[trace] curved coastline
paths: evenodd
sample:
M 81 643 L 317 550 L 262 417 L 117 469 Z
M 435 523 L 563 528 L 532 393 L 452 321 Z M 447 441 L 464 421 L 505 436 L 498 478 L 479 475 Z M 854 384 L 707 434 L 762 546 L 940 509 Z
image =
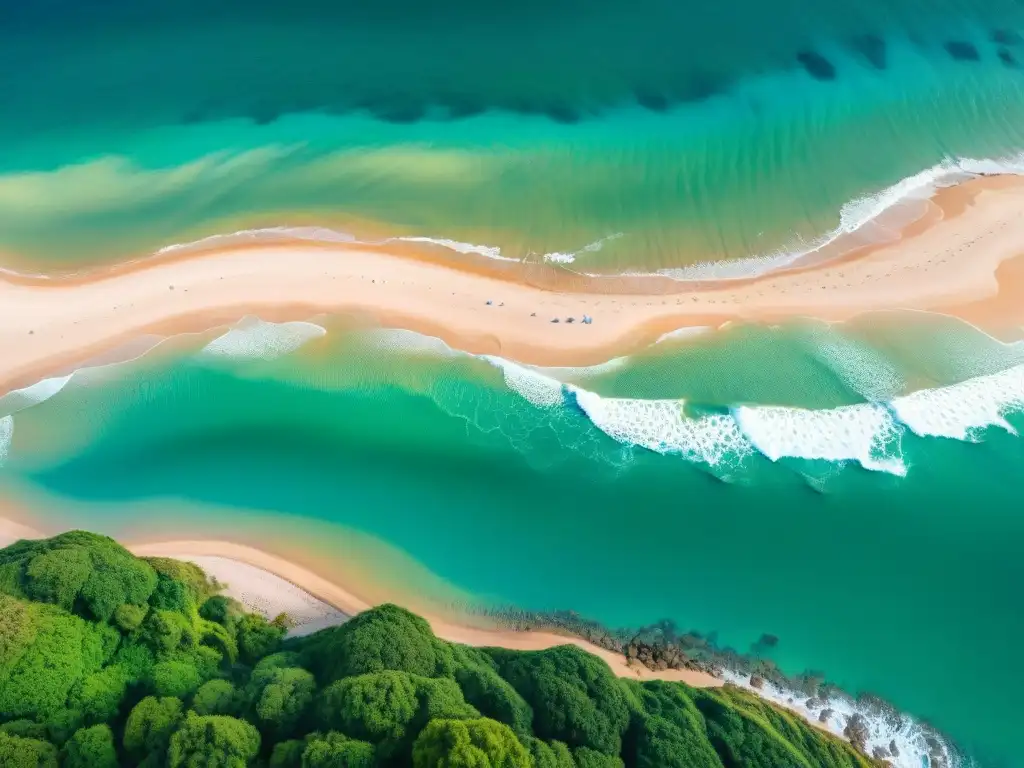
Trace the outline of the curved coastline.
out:
M 345 585 L 324 577 L 298 563 L 257 547 L 225 540 L 192 538 L 126 543 L 126 548 L 138 557 L 161 557 L 196 562 L 225 586 L 226 594 L 242 601 L 249 608 L 272 616 L 295 605 L 297 596 L 304 607 L 320 604 L 308 632 L 342 621 L 371 608 L 380 601 L 368 601 L 357 594 L 358 586 Z M 767 680 L 758 680 L 756 674 L 729 669 L 717 670 L 721 677 L 692 669 L 655 670 L 631 661 L 624 655 L 599 646 L 569 632 L 476 626 L 420 611 L 438 637 L 448 641 L 476 647 L 497 647 L 520 651 L 543 650 L 570 643 L 605 661 L 616 676 L 633 679 L 674 681 L 698 688 L 709 688 L 736 685 L 800 716 L 813 727 L 847 740 L 843 725 L 858 709 L 836 714 L 827 720 L 818 717 L 792 696 L 800 693 L 781 688 Z M 48 535 L 33 526 L 5 516 L 0 516 L 0 549 L 19 539 L 44 538 Z M 916 740 L 940 735 L 909 721 L 910 732 L 902 735 Z M 902 717 L 881 700 L 873 700 L 869 706 L 877 708 L 880 719 Z M 954 765 L 949 747 L 941 741 L 935 741 L 935 748 L 947 765 Z M 855 700 L 836 690 L 837 699 L 827 701 L 826 705 L 849 707 Z
M 1024 182 L 1014 177 L 981 177 L 941 191 L 932 199 L 939 212 L 908 226 L 896 242 L 862 249 L 834 260 L 748 279 L 709 283 L 662 281 L 660 290 L 636 293 L 639 278 L 583 278 L 555 267 L 545 267 L 545 285 L 488 264 L 458 265 L 443 263 L 406 250 L 299 242 L 184 253 L 126 265 L 103 274 L 56 279 L 0 277 L 0 346 L 9 351 L 0 365 L 0 390 L 10 390 L 144 333 L 170 334 L 205 329 L 253 313 L 270 320 L 300 319 L 322 311 L 351 315 L 361 322 L 407 328 L 440 338 L 453 347 L 539 365 L 592 365 L 626 353 L 680 328 L 717 325 L 730 320 L 774 321 L 798 315 L 833 321 L 880 309 L 917 309 L 949 313 L 997 334 L 1024 322 L 1024 272 L 1019 265 L 1024 239 Z

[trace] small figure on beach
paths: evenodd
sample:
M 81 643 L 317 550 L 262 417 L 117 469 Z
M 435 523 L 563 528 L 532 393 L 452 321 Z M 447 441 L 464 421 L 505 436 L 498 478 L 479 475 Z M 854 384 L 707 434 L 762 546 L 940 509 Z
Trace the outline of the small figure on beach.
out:
M 587 315 L 584 315 L 582 321 L 585 324 L 591 324 L 592 320 L 591 316 Z
M 493 305 L 493 301 L 491 300 L 486 300 L 486 305 L 490 306 Z

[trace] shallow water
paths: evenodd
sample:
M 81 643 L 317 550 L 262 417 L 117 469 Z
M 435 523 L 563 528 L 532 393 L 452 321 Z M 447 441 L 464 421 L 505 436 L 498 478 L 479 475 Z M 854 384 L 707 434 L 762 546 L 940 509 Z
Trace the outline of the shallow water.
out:
M 958 398 L 957 378 L 938 382 L 904 425 L 883 407 L 885 433 L 841 365 L 823 363 L 836 347 L 853 348 L 891 374 L 893 403 L 904 402 L 923 365 L 894 359 L 858 338 L 883 327 L 793 325 L 778 329 L 730 328 L 655 348 L 610 366 L 545 372 L 454 352 L 440 342 L 403 331 L 346 331 L 336 318 L 314 318 L 312 323 L 276 326 L 249 319 L 233 331 L 173 339 L 132 363 L 78 373 L 46 400 L 13 413 L 9 453 L 0 475 L 3 495 L 50 524 L 87 526 L 123 535 L 230 535 L 323 558 L 351 556 L 353 535 L 377 543 L 378 556 L 356 563 L 363 574 L 453 609 L 510 604 L 535 610 L 570 608 L 614 626 L 643 624 L 667 616 L 744 652 L 766 631 L 781 638 L 773 657 L 790 674 L 816 668 L 852 692 L 871 691 L 944 730 L 983 765 L 1013 765 L 1018 721 L 1016 652 L 1024 635 L 1024 620 L 1015 608 L 1024 528 L 1014 483 L 1024 443 L 1006 427 L 1024 427 L 1024 382 L 1016 348 L 1003 346 L 1003 377 L 982 366 L 972 381 L 981 394 Z M 935 318 L 937 343 L 990 343 L 975 330 Z M 921 437 L 921 422 L 963 430 L 962 440 Z M 708 369 L 733 384 L 723 399 L 706 390 Z M 0 414 L 25 405 L 9 396 L 0 402 Z M 778 363 L 757 368 L 742 350 Z M 1004 414 L 1010 423 L 988 427 L 994 414 Z
M 231 3 L 197 12 L 192 3 L 78 5 L 50 1 L 7 10 L 0 37 L 0 88 L 6 111 L 0 130 L 0 247 L 20 270 L 69 269 L 148 253 L 169 244 L 242 228 L 315 225 L 362 237 L 403 235 L 456 241 L 509 258 L 569 262 L 582 271 L 671 270 L 712 260 L 772 257 L 805 250 L 836 229 L 848 230 L 949 172 L 934 166 L 961 158 L 1003 158 L 1002 167 L 1017 168 L 1024 114 L 1024 45 L 1019 45 L 1024 16 L 1018 4 L 900 1 L 812 6 L 792 2 L 698 7 L 666 0 L 588 4 L 585 14 L 572 0 L 510 7 L 489 3 L 389 4 L 371 11 L 356 3 L 297 3 Z M 929 168 L 913 184 L 891 187 Z

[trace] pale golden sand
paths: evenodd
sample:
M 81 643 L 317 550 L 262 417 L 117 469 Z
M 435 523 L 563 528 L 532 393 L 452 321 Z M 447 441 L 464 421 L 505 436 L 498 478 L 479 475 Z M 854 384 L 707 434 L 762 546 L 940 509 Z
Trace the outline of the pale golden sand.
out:
M 859 250 L 819 265 L 779 272 L 757 279 L 701 284 L 627 278 L 584 278 L 554 269 L 532 274 L 528 285 L 502 265 L 451 266 L 408 253 L 386 252 L 380 249 L 298 243 L 243 247 L 157 258 L 89 276 L 48 280 L 6 277 L 0 283 L 0 391 L 23 385 L 144 333 L 168 333 L 206 328 L 254 313 L 271 320 L 300 319 L 322 312 L 349 314 L 373 323 L 408 328 L 440 337 L 454 347 L 542 365 L 583 365 L 601 362 L 652 342 L 665 332 L 688 326 L 712 326 L 735 319 L 770 321 L 798 315 L 840 321 L 874 309 L 913 309 L 951 312 L 996 333 L 1023 322 L 1024 268 L 1015 258 L 1024 252 L 1024 182 L 1013 177 L 979 178 L 937 194 L 927 215 L 907 227 L 896 242 Z M 591 315 L 593 324 L 582 324 L 583 315 Z

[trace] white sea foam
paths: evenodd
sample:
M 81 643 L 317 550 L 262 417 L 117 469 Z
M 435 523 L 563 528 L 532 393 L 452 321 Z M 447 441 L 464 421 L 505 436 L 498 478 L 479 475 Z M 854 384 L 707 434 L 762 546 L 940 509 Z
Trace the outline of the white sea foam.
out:
M 10 415 L 0 418 L 0 466 L 3 466 L 7 458 L 13 436 L 14 424 L 13 417 Z
M 60 392 L 71 379 L 73 374 L 58 377 L 47 378 L 21 389 L 11 391 L 0 397 L 0 413 L 8 416 L 18 411 L 38 404 L 47 400 Z
M 532 404 L 542 407 L 554 407 L 563 404 L 564 398 L 563 383 L 536 370 L 497 356 L 483 355 L 482 359 L 501 370 L 507 386 Z
M 521 261 L 517 258 L 513 258 L 502 255 L 500 247 L 496 246 L 479 245 L 445 238 L 437 238 L 421 236 L 403 236 L 386 239 L 384 243 L 396 241 L 402 242 L 423 243 L 437 245 L 462 254 L 477 254 L 493 259 L 514 262 Z
M 200 351 L 200 355 L 252 360 L 271 360 L 293 352 L 312 339 L 326 335 L 326 329 L 313 323 L 299 321 L 279 323 L 268 322 L 252 316 L 245 318 L 232 328 L 209 343 Z
M 988 426 L 998 426 L 1014 434 L 1015 430 L 1004 418 L 1009 410 L 1024 408 L 1024 365 L 1018 365 L 999 373 L 976 377 L 957 384 L 939 388 L 921 390 L 892 400 L 890 405 L 899 420 L 918 435 L 951 438 L 964 441 L 977 439 L 979 431 Z
M 757 450 L 772 461 L 785 457 L 839 461 L 855 460 L 866 469 L 886 472 L 902 476 L 907 472 L 899 451 L 899 428 L 886 408 L 871 403 L 817 410 L 774 406 L 740 406 L 733 411 L 740 429 Z
M 315 227 L 311 226 L 301 227 L 278 226 L 264 228 L 244 229 L 229 233 L 214 234 L 192 241 L 169 244 L 157 250 L 156 254 L 165 254 L 185 250 L 214 248 L 236 243 L 241 240 L 297 239 L 318 242 L 353 243 L 357 240 L 350 234 L 325 227 Z
M 447 357 L 464 353 L 449 346 L 446 342 L 439 338 L 404 329 L 392 328 L 378 328 L 363 332 L 363 338 L 380 349 L 391 352 L 398 352 L 406 354 L 423 354 Z
M 866 400 L 876 402 L 889 399 L 904 391 L 905 383 L 901 374 L 893 364 L 873 348 L 843 336 L 830 326 L 812 331 L 813 353 L 851 388 Z
M 550 252 L 543 255 L 544 262 L 567 264 L 575 262 L 577 256 L 582 254 L 599 252 L 604 247 L 605 243 L 616 240 L 624 236 L 624 233 L 619 232 L 602 238 L 587 245 L 575 251 L 569 252 Z
M 689 339 L 703 335 L 713 330 L 711 326 L 691 326 L 677 329 L 663 334 L 656 339 L 654 343 L 658 344 L 666 342 Z
M 865 719 L 869 734 L 865 749 L 870 755 L 876 747 L 889 751 L 891 744 L 895 744 L 899 754 L 885 758 L 896 768 L 920 768 L 931 764 L 931 748 L 925 739 L 932 737 L 939 745 L 938 749 L 948 766 L 957 764 L 950 749 L 933 733 L 911 718 L 893 711 L 880 712 L 869 704 L 865 704 L 844 696 L 809 699 L 806 694 L 781 688 L 768 681 L 763 681 L 763 686 L 756 689 L 750 686 L 750 676 L 726 669 L 723 676 L 726 681 L 754 692 L 762 698 L 799 713 L 812 722 L 819 722 L 841 738 L 848 722 L 856 713 Z M 826 708 L 833 713 L 823 721 L 818 719 Z
M 908 177 L 878 192 L 861 196 L 844 204 L 840 210 L 839 223 L 835 229 L 810 241 L 797 240 L 786 247 L 776 251 L 740 259 L 701 262 L 683 267 L 660 270 L 656 273 L 676 280 L 685 281 L 740 279 L 762 276 L 776 270 L 790 266 L 808 256 L 816 253 L 843 237 L 864 229 L 886 212 L 903 203 L 930 199 L 938 189 L 955 185 L 977 175 L 1024 174 L 1024 155 L 985 160 L 966 158 L 950 158 Z
M 685 459 L 715 466 L 730 461 L 738 461 L 751 452 L 751 445 L 740 432 L 734 419 L 729 414 L 716 414 L 690 418 L 684 414 L 684 402 L 680 400 L 649 400 L 618 398 L 607 398 L 580 388 L 570 387 L 576 398 L 577 403 L 594 425 L 614 439 L 624 444 L 637 446 L 661 453 L 681 454 Z

